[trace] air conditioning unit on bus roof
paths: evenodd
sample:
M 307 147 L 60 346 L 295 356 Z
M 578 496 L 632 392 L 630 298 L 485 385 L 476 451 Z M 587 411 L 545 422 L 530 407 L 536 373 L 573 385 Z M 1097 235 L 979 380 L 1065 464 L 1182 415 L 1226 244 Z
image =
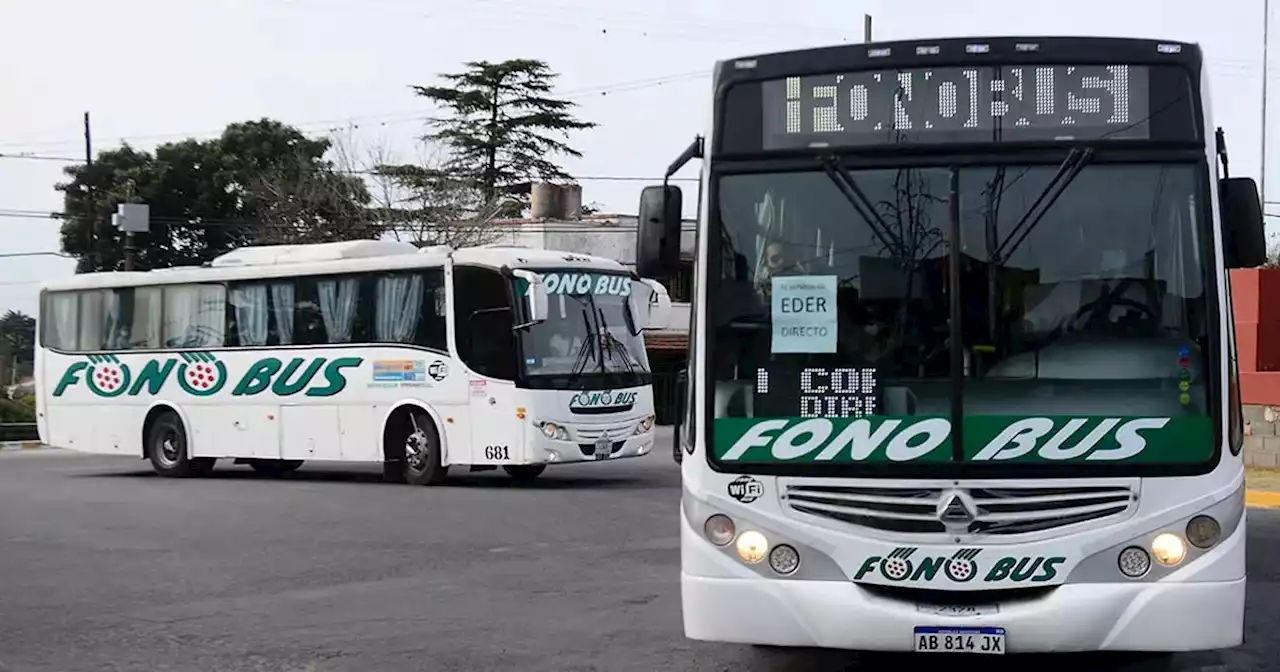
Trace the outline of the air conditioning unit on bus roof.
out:
M 359 240 L 312 244 L 251 246 L 237 249 L 217 257 L 209 264 L 213 267 L 263 266 L 267 265 L 329 261 L 409 254 L 416 254 L 419 250 L 412 244 L 394 241 L 368 240 Z

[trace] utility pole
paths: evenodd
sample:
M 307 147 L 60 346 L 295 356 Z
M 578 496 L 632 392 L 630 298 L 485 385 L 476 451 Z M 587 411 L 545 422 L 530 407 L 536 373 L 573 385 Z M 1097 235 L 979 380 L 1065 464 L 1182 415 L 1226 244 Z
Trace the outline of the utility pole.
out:
M 1268 55 L 1269 51 L 1268 44 L 1270 16 L 1269 9 L 1269 0 L 1263 0 L 1263 60 L 1261 93 L 1262 99 L 1261 148 L 1262 157 L 1260 171 L 1259 187 L 1264 214 L 1266 209 L 1266 177 L 1267 151 L 1267 128 L 1268 124 L 1267 109 L 1268 101 L 1267 97 L 1268 71 L 1269 62 Z
M 92 146 L 90 124 L 90 115 L 87 110 L 83 116 L 85 147 L 85 154 L 86 168 L 85 181 L 88 186 L 87 220 L 88 226 L 88 251 L 87 256 L 90 263 L 90 271 L 96 271 L 98 266 L 96 226 L 96 215 L 95 211 L 96 197 L 94 186 L 89 174 L 92 168 Z
M 864 43 L 870 43 L 872 40 L 872 16 L 869 14 L 864 14 Z

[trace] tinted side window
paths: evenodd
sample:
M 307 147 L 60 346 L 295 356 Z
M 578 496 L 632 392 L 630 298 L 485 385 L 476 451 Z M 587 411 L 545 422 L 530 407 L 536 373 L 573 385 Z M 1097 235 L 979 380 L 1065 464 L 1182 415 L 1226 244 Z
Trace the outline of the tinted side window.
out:
M 373 278 L 373 317 L 371 329 L 372 340 L 381 343 L 407 343 L 444 351 L 447 347 L 445 327 L 443 269 L 429 269 L 424 271 L 376 274 Z
M 163 287 L 163 304 L 162 347 L 184 349 L 222 347 L 225 341 L 226 319 L 226 288 L 220 284 L 195 284 L 191 285 L 168 285 Z
M 508 282 L 496 270 L 490 269 L 460 266 L 454 268 L 454 310 L 458 356 L 471 369 L 483 375 L 506 380 L 514 380 L 518 369 L 516 343 L 513 331 L 514 321 L 508 299 Z
M 295 319 L 294 281 L 289 279 L 235 283 L 230 286 L 228 297 L 230 308 L 227 341 L 228 346 L 272 346 L 293 344 Z

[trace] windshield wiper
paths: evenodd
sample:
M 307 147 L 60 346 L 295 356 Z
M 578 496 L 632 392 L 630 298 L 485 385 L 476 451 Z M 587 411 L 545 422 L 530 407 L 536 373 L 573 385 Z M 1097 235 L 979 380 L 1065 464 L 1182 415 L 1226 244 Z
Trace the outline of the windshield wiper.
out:
M 616 348 L 622 357 L 629 373 L 635 373 L 635 367 L 632 363 L 632 357 L 625 344 L 612 334 L 608 327 L 608 325 L 602 309 L 597 308 L 597 312 L 600 330 L 603 337 L 602 350 L 606 348 L 610 351 L 610 358 L 613 358 L 613 349 Z M 602 367 L 604 363 L 604 359 L 602 355 Z
M 595 341 L 596 336 L 591 327 L 588 315 L 587 307 L 583 307 L 582 314 L 585 335 L 584 340 L 576 357 L 572 371 L 572 375 L 578 375 L 584 372 L 587 363 L 590 359 L 595 357 L 596 350 Z M 601 367 L 603 371 L 603 359 L 601 359 Z
M 991 260 L 993 264 L 998 265 L 1009 259 L 1030 233 L 1036 227 L 1056 201 L 1090 161 L 1094 151 L 1092 147 L 1082 150 L 1073 148 L 1060 166 L 1057 172 L 1002 243 L 996 248 Z M 1013 240 L 1016 235 L 1018 240 Z
M 887 223 L 876 211 L 874 206 L 857 184 L 849 171 L 843 167 L 837 157 L 824 157 L 821 161 L 825 172 L 857 213 L 865 222 L 882 244 L 896 255 L 902 248 L 902 241 L 895 236 Z

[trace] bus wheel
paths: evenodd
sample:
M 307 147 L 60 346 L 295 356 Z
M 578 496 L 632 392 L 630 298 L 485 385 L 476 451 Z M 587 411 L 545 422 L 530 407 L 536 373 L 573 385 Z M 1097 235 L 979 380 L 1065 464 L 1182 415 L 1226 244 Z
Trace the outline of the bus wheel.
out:
M 402 481 L 412 485 L 435 485 L 444 481 L 447 476 L 448 468 L 442 465 L 441 452 L 441 443 L 438 432 L 434 424 L 426 413 L 417 409 L 411 409 L 405 415 L 397 431 L 391 433 L 392 444 L 387 446 L 388 455 L 403 455 Z
M 215 462 L 214 458 L 188 458 L 187 434 L 181 419 L 173 411 L 164 411 L 153 420 L 147 432 L 147 453 L 154 469 L 160 476 L 179 478 L 206 475 L 211 472 Z
M 249 462 L 250 467 L 256 472 L 263 475 L 277 477 L 295 471 L 303 464 L 304 460 L 284 460 L 262 459 L 256 459 Z
M 534 480 L 542 474 L 546 468 L 546 464 L 538 464 L 534 465 L 510 465 L 502 467 L 510 477 L 517 481 L 526 482 Z

